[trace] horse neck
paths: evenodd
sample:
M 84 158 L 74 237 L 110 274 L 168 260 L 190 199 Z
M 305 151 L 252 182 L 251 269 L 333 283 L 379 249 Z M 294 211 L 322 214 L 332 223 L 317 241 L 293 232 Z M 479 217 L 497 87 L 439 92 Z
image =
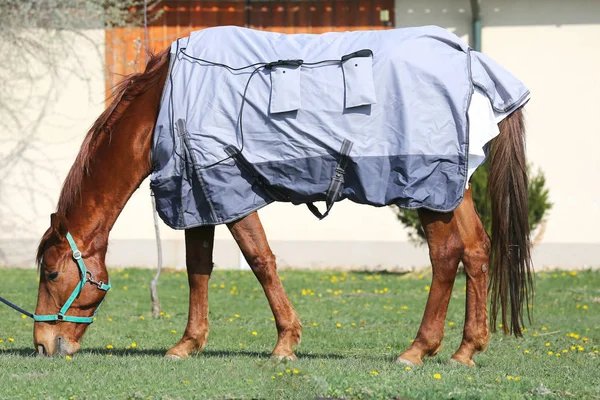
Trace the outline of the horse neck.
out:
M 70 208 L 67 217 L 69 230 L 86 245 L 87 252 L 92 253 L 100 252 L 103 259 L 108 241 L 108 235 L 120 213 L 133 193 L 151 172 L 150 152 L 152 143 L 152 135 L 159 108 L 160 98 L 166 75 L 166 67 L 165 72 L 152 87 L 132 100 L 113 127 L 111 134 L 104 134 L 90 153 L 88 173 L 84 175 L 80 187 L 81 199 Z

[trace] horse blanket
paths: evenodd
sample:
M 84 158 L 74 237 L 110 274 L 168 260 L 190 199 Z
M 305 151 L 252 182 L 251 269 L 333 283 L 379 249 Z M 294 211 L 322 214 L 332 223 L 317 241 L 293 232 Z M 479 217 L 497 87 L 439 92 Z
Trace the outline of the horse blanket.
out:
M 497 120 L 515 110 L 528 99 L 529 91 L 519 80 L 486 56 L 471 49 L 455 35 L 440 27 L 405 28 L 392 30 L 289 35 L 232 27 L 217 27 L 194 32 L 172 44 L 169 74 L 165 86 L 153 138 L 151 183 L 159 214 L 166 224 L 177 229 L 226 223 L 243 217 L 274 201 L 308 204 L 312 212 L 322 219 L 336 202 L 347 198 L 358 203 L 380 206 L 395 204 L 408 209 L 425 208 L 437 211 L 451 211 L 461 202 L 470 173 L 485 157 L 484 144 L 497 134 Z M 469 110 L 476 95 L 484 99 L 494 132 L 476 138 L 476 147 L 471 154 L 468 143 L 471 139 Z M 311 203 L 325 200 L 325 211 L 321 212 Z

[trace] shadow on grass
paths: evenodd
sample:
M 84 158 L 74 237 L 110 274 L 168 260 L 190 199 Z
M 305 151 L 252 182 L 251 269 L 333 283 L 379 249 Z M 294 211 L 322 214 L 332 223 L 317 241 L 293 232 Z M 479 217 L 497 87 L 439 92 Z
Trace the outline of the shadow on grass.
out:
M 119 357 L 138 356 L 164 357 L 166 353 L 167 349 L 137 349 L 135 350 L 127 349 L 86 348 L 81 350 L 76 354 L 83 355 L 95 355 L 106 356 L 110 355 Z M 204 350 L 195 357 L 216 358 L 230 358 L 239 357 L 252 358 L 269 359 L 271 354 L 267 352 L 245 351 L 211 350 Z M 0 356 L 16 356 L 26 358 L 32 358 L 38 356 L 37 352 L 28 347 L 8 350 L 0 350 Z M 326 354 L 304 353 L 296 353 L 300 359 L 344 359 L 355 358 L 352 356 L 346 356 L 338 354 Z

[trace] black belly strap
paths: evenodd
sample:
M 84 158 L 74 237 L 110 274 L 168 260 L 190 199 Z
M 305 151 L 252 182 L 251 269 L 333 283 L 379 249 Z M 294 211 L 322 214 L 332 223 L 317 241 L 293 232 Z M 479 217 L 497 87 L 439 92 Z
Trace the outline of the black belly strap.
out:
M 310 211 L 319 219 L 323 219 L 328 215 L 332 208 L 334 203 L 339 199 L 344 187 L 344 180 L 345 172 L 349 159 L 350 152 L 353 146 L 353 142 L 345 139 L 342 144 L 339 154 L 339 158 L 335 168 L 332 179 L 326 193 L 326 209 L 325 213 L 321 213 L 313 203 L 306 203 Z M 252 164 L 246 159 L 236 147 L 230 145 L 224 149 L 227 155 L 236 161 L 237 164 L 252 174 L 256 182 L 267 195 L 276 201 L 286 202 L 290 201 L 289 197 L 267 183 Z
M 344 181 L 345 172 L 349 159 L 349 155 L 353 145 L 351 141 L 344 139 L 339 154 L 338 162 L 335 168 L 333 177 L 326 193 L 326 210 L 323 215 L 312 202 L 307 204 L 307 206 L 314 215 L 321 220 L 327 216 L 332 208 L 334 203 L 338 200 L 344 187 Z

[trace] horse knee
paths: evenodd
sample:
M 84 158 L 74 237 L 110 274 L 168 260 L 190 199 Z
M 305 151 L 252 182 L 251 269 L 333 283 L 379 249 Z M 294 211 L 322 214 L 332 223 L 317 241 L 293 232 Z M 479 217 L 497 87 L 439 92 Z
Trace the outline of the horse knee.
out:
M 270 252 L 258 255 L 249 260 L 249 265 L 256 275 L 266 275 L 271 270 L 276 271 L 276 257 Z

